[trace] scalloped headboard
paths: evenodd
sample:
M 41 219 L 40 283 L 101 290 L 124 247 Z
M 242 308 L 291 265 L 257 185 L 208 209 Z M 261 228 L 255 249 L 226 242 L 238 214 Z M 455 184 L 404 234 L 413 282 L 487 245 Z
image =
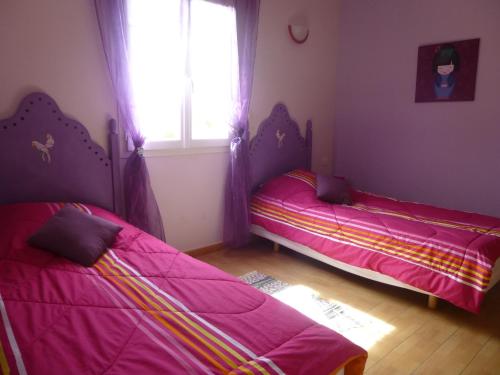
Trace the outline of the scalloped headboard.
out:
M 286 106 L 281 103 L 277 103 L 274 107 L 269 117 L 262 122 L 259 127 L 257 133 L 251 141 L 249 154 L 250 164 L 250 176 L 251 192 L 255 191 L 259 186 L 271 178 L 295 169 L 300 168 L 310 170 L 311 166 L 312 140 L 312 125 L 310 119 L 307 123 L 306 128 L 306 136 L 302 137 L 297 123 L 290 116 Z
M 65 116 L 51 97 L 43 93 L 31 93 L 24 98 L 13 116 L 0 121 L 0 204 L 24 202 L 50 201 L 65 202 L 72 201 L 93 204 L 121 214 L 118 191 L 120 191 L 118 142 L 116 125 L 113 120 L 110 125 L 110 153 L 114 156 L 112 161 L 101 146 L 92 141 L 87 130 L 81 123 Z

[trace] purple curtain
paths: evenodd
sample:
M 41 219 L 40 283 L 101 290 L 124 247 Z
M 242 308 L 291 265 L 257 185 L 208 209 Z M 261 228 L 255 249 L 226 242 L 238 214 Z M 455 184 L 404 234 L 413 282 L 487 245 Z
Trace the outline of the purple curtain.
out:
M 135 148 L 127 160 L 124 171 L 124 186 L 125 204 L 127 220 L 132 224 L 164 241 L 165 237 L 163 225 L 159 209 L 153 192 L 150 183 L 148 171 L 142 152 L 142 147 L 144 143 L 144 139 L 139 130 L 134 124 L 131 109 L 132 98 L 130 86 L 128 67 L 127 38 L 128 33 L 126 0 L 95 0 L 95 7 L 103 46 L 112 83 L 117 101 L 119 120 L 125 131 L 131 138 Z
M 225 194 L 224 227 L 223 238 L 226 245 L 232 247 L 239 247 L 247 244 L 250 237 L 249 229 L 250 225 L 249 196 L 250 190 L 249 175 L 249 130 L 248 118 L 252 86 L 257 37 L 258 20 L 260 0 L 234 0 L 236 15 L 239 61 L 240 101 L 236 117 L 236 122 L 233 126 L 231 143 L 229 165 L 226 179 Z

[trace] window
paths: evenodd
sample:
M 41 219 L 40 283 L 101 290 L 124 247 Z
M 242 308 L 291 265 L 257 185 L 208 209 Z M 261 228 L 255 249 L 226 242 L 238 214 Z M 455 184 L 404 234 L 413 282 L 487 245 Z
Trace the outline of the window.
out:
M 204 0 L 128 0 L 130 71 L 132 88 L 134 117 L 147 140 L 146 148 L 190 147 L 228 144 L 228 137 L 234 109 L 238 98 L 238 61 L 235 12 L 233 8 L 217 4 Z

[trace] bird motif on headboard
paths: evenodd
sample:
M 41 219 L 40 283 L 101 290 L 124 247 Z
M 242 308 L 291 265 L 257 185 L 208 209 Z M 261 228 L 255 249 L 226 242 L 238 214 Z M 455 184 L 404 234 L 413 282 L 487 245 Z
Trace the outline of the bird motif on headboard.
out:
M 54 140 L 51 134 L 47 134 L 46 136 L 46 140 L 45 144 L 43 144 L 37 141 L 32 141 L 32 147 L 36 149 L 41 152 L 42 161 L 50 163 L 51 161 L 50 149 L 54 146 Z
M 283 141 L 286 135 L 286 133 L 280 131 L 280 129 L 279 128 L 276 132 L 276 137 L 278 140 L 278 148 L 281 148 L 283 144 Z

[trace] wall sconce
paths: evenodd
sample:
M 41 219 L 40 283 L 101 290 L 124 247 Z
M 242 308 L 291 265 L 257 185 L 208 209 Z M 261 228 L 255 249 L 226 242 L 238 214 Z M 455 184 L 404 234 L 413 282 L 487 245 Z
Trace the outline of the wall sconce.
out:
M 296 24 L 289 24 L 288 27 L 289 34 L 293 41 L 298 44 L 302 44 L 308 39 L 309 35 L 309 28 L 305 26 Z

